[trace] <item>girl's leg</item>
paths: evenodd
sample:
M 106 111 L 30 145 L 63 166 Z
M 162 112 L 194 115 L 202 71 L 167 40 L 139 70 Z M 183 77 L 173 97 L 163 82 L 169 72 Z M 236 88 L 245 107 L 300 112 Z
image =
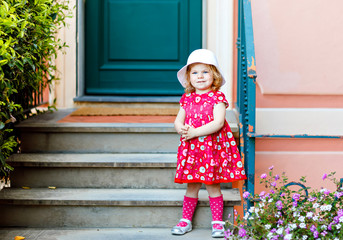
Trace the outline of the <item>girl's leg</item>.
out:
M 188 183 L 187 186 L 186 195 L 187 197 L 198 198 L 198 194 L 200 189 L 202 185 L 202 183 Z
M 220 184 L 212 184 L 210 185 L 206 185 L 206 188 L 210 197 L 214 198 L 217 197 L 222 196 Z
M 221 191 L 220 184 L 215 184 L 211 185 L 206 185 L 207 190 L 209 194 L 210 208 L 211 208 L 212 216 L 212 220 L 215 221 L 222 221 L 223 213 L 223 197 Z
M 176 226 L 172 228 L 172 234 L 181 235 L 182 235 L 192 230 L 192 225 L 191 223 L 193 216 L 198 200 L 198 193 L 200 189 L 202 184 L 200 183 L 188 183 L 187 188 L 186 195 L 184 196 L 183 207 L 182 219 L 180 221 Z
M 198 193 L 200 189 L 202 184 L 200 183 L 188 183 L 187 188 L 186 195 L 184 196 L 183 207 L 183 211 L 182 218 L 185 219 L 192 221 L 193 216 L 198 200 Z M 187 225 L 187 223 L 183 222 L 181 222 L 177 225 Z
M 223 224 L 219 223 L 222 222 L 223 212 L 223 198 L 220 187 L 220 184 L 214 184 L 212 185 L 206 185 L 207 190 L 209 194 L 210 208 L 211 208 L 212 216 L 212 228 L 213 228 L 212 232 L 212 236 L 215 237 L 223 237 L 224 235 L 224 231 Z

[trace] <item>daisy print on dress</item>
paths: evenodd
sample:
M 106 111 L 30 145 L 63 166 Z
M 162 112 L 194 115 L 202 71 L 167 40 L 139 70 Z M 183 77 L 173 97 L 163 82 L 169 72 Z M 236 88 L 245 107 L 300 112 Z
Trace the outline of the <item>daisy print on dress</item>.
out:
M 198 137 L 190 140 L 191 141 L 183 141 L 178 150 L 178 160 L 179 162 L 186 158 L 185 153 L 191 156 L 195 156 L 192 163 L 187 162 L 179 169 L 177 169 L 178 177 L 175 177 L 175 182 L 179 183 L 198 182 L 202 182 L 206 184 L 210 184 L 222 182 L 230 182 L 232 181 L 246 179 L 245 174 L 242 174 L 243 166 L 238 151 L 236 143 L 229 125 L 225 120 L 224 126 L 221 130 L 211 135 Z M 208 123 L 213 120 L 213 109 L 215 105 L 222 102 L 227 106 L 229 106 L 223 93 L 219 91 L 215 92 L 211 91 L 200 96 L 196 93 L 184 94 L 179 103 L 186 112 L 186 117 L 185 122 L 196 128 Z M 192 180 L 188 177 L 189 175 L 182 174 L 183 169 L 190 167 L 190 174 L 194 173 Z M 231 162 L 231 158 L 235 159 L 235 163 L 233 165 L 228 163 Z M 223 171 L 223 168 L 230 168 L 230 171 Z M 200 179 L 194 176 L 196 174 L 200 174 Z M 202 115 L 199 114 L 200 109 L 202 109 Z M 193 162 L 198 162 L 196 167 Z M 212 166 L 210 168 L 205 166 Z

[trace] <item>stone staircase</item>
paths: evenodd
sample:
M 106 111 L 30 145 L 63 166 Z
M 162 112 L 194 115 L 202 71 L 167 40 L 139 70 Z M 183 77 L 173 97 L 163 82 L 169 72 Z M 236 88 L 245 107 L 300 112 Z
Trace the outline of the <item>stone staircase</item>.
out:
M 125 233 L 125 228 L 130 229 L 143 229 L 148 235 L 165 228 L 162 239 L 170 239 L 170 228 L 181 218 L 182 202 L 186 185 L 175 184 L 173 180 L 176 166 L 176 154 L 179 138 L 171 123 L 153 123 L 149 124 L 129 123 L 61 123 L 57 121 L 69 114 L 72 110 L 61 110 L 54 113 L 48 113 L 34 117 L 19 124 L 22 142 L 22 153 L 14 155 L 10 158 L 9 162 L 15 169 L 11 176 L 11 187 L 0 191 L 0 226 L 10 228 L 35 228 L 50 229 L 113 228 L 124 229 L 116 232 Z M 210 239 L 210 228 L 211 214 L 206 189 L 201 189 L 199 196 L 199 203 L 194 218 L 194 229 L 206 229 L 206 235 L 196 239 Z M 222 184 L 225 208 L 224 217 L 233 212 L 233 205 L 239 205 L 241 200 L 238 189 L 232 189 L 230 184 Z M 238 128 L 235 123 L 231 124 L 233 132 L 238 132 Z M 112 239 L 129 239 L 115 235 Z

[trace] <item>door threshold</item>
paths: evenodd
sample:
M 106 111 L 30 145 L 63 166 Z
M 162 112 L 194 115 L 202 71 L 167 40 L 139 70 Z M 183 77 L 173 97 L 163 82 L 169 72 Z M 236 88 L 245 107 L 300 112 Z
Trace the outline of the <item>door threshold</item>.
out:
M 122 103 L 179 103 L 181 96 L 80 96 L 73 99 L 75 103 L 82 103 L 86 102 L 91 103 Z

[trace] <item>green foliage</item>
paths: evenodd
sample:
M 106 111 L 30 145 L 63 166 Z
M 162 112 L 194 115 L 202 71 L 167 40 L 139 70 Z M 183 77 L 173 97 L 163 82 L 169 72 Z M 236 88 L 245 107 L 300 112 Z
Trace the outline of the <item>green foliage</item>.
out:
M 0 111 L 0 176 L 6 176 L 11 167 L 6 164 L 6 160 L 15 150 L 18 144 L 18 140 L 13 134 L 13 123 L 16 119 L 12 116 L 26 108 L 34 107 L 36 93 L 49 86 L 52 81 L 55 80 L 54 71 L 56 68 L 52 61 L 57 57 L 57 52 L 67 46 L 60 39 L 56 39 L 56 33 L 58 29 L 65 25 L 65 18 L 71 16 L 68 6 L 69 1 L 43 0 L 0 0 Z

